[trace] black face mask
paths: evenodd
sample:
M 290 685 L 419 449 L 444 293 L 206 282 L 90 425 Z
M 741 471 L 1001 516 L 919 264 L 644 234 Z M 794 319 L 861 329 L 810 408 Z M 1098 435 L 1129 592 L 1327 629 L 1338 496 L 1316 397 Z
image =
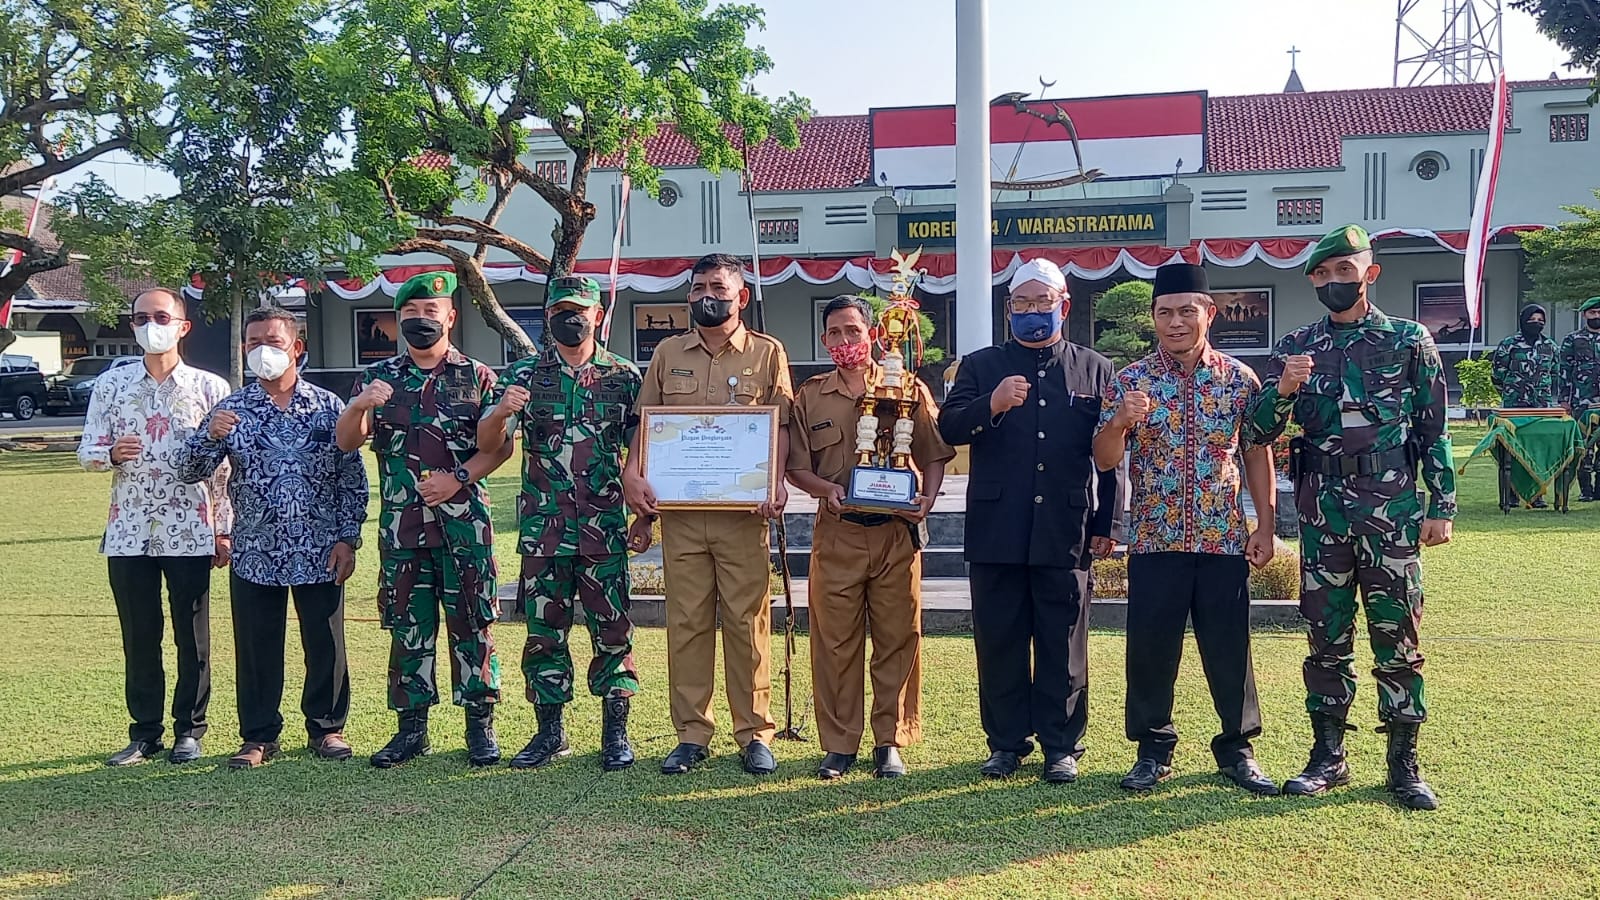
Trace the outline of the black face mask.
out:
M 733 314 L 734 301 L 721 299 L 713 297 L 704 297 L 690 303 L 692 318 L 698 326 L 710 328 L 720 326 L 729 320 Z
M 1523 338 L 1530 343 L 1535 342 L 1539 339 L 1544 330 L 1544 323 L 1540 322 L 1526 322 L 1521 325 L 1520 331 Z
M 1361 298 L 1363 282 L 1329 282 L 1316 289 L 1317 298 L 1326 308 L 1335 313 L 1345 312 L 1357 304 Z
M 443 323 L 433 319 L 419 316 L 405 319 L 400 322 L 400 331 L 407 344 L 416 349 L 427 350 L 439 342 L 445 333 Z
M 1600 331 L 1600 317 L 1589 317 L 1585 319 L 1586 326 L 1589 330 Z
M 563 310 L 550 315 L 548 322 L 548 328 L 553 339 L 564 346 L 577 347 L 583 344 L 593 333 L 593 325 L 582 311 L 574 310 Z

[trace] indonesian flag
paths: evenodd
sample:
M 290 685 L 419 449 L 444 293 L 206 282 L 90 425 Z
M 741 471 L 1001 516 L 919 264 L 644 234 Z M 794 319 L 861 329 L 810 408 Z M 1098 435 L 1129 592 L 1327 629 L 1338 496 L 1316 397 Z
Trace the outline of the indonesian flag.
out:
M 36 227 L 40 209 L 45 192 L 54 186 L 55 178 L 48 178 L 41 184 L 35 196 L 33 205 L 29 215 L 23 237 L 31 237 Z M 0 328 L 9 328 L 13 305 L 13 296 L 7 295 L 0 302 Z M 7 254 L 4 264 L 0 266 L 0 275 L 4 275 L 23 259 L 23 250 L 15 249 Z
M 1506 76 L 1502 70 L 1495 81 L 1487 150 L 1479 178 L 1465 255 L 1464 290 L 1470 325 L 1474 329 L 1478 328 L 1481 318 L 1481 287 L 1488 246 L 1491 236 L 1490 223 L 1503 148 L 1508 91 Z
M 609 278 L 609 300 L 601 327 L 600 343 L 604 346 L 608 346 L 613 316 L 615 311 L 618 288 L 621 247 L 627 221 L 627 212 L 629 197 L 631 193 L 631 177 L 625 173 L 621 177 L 620 192 L 620 199 L 617 224 L 613 240 L 608 272 Z
M 1205 158 L 1205 92 L 1193 92 L 1068 100 L 1014 101 L 1003 95 L 991 105 L 991 178 L 1003 181 L 1044 181 L 1078 173 L 1081 162 L 1075 158 L 1071 133 L 1063 124 L 1052 120 L 1064 112 L 1077 135 L 1083 169 L 1099 169 L 1104 178 L 1169 176 L 1177 172 L 1198 172 Z M 869 114 L 874 178 L 882 185 L 897 187 L 933 187 L 954 184 L 956 125 L 954 106 L 871 109 Z M 1022 102 L 1035 116 L 1018 111 L 1014 102 Z

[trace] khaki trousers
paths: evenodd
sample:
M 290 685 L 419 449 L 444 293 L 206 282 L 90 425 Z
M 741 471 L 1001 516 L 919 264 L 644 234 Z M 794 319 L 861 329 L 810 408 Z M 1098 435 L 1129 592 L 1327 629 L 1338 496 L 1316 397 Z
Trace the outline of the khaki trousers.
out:
M 906 523 L 900 520 L 873 526 L 853 524 L 825 511 L 818 514 L 814 530 L 808 598 L 815 713 L 821 747 L 826 752 L 857 754 L 863 731 L 865 637 L 870 626 L 873 647 L 871 662 L 872 701 L 871 722 L 875 747 L 904 747 L 920 739 L 921 554 L 914 546 Z
M 771 630 L 768 521 L 745 511 L 698 511 L 676 510 L 661 512 L 665 571 L 670 713 L 680 742 L 709 745 L 715 729 L 712 714 L 716 633 L 720 613 L 726 689 L 737 741 L 741 747 L 756 739 L 771 744 L 776 729 L 769 713 L 771 695 L 769 663 Z

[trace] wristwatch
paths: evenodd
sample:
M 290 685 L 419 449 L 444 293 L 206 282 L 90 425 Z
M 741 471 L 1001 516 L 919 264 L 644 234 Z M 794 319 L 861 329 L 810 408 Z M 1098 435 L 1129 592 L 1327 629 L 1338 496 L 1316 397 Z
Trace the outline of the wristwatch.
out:
M 362 540 L 361 535 L 357 534 L 352 536 L 339 538 L 337 542 L 346 544 L 354 550 L 359 550 L 362 545 Z
M 470 475 L 466 468 L 463 466 L 455 469 L 453 475 L 457 481 L 464 485 L 470 484 L 472 480 Z

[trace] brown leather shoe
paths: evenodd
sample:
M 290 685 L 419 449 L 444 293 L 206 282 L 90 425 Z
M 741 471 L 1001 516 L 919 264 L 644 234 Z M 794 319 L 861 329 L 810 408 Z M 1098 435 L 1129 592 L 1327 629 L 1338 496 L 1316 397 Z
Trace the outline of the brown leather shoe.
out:
M 247 742 L 242 745 L 240 750 L 228 760 L 228 767 L 232 769 L 245 769 L 259 766 L 277 757 L 280 753 L 280 745 L 276 742 Z
M 324 759 L 342 761 L 352 757 L 352 749 L 342 733 L 334 732 L 321 737 L 308 739 L 308 748 L 314 756 Z

